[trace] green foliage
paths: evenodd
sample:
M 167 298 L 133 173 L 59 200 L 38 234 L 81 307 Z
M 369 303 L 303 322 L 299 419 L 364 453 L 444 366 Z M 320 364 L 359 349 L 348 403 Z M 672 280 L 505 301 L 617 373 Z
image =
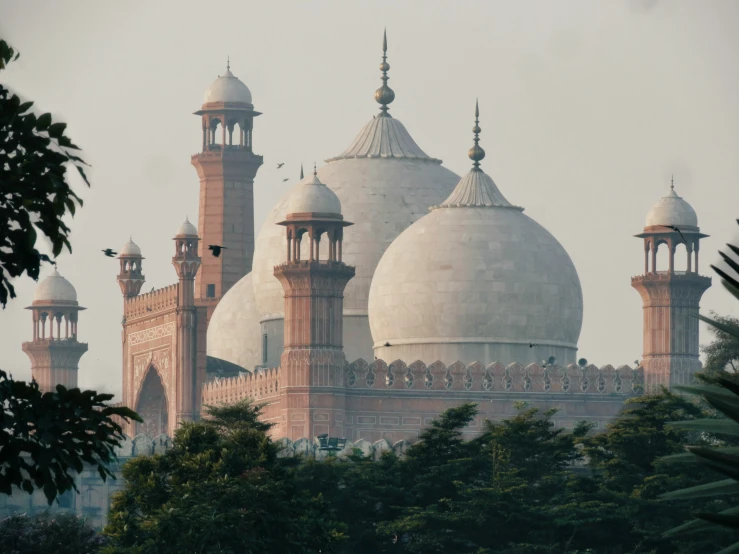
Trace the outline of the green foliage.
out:
M 681 387 L 684 392 L 701 396 L 711 407 L 724 416 L 723 420 L 706 419 L 690 422 L 679 422 L 676 427 L 685 429 L 687 425 L 696 430 L 715 434 L 730 441 L 733 446 L 739 435 L 739 384 L 733 363 L 739 341 L 739 323 L 735 318 L 709 317 L 699 316 L 712 327 L 717 338 L 709 352 L 710 373 L 703 379 L 719 386 Z M 700 466 L 706 467 L 727 478 L 701 487 L 692 486 L 663 495 L 666 500 L 685 499 L 714 499 L 733 494 L 739 484 L 739 452 L 724 443 L 721 449 L 700 444 L 688 447 Z M 739 527 L 739 509 L 734 498 L 734 507 L 721 510 L 700 511 L 694 515 L 698 518 L 670 530 L 666 535 L 682 537 L 702 532 L 704 535 L 715 532 L 707 523 L 732 530 L 735 538 Z M 739 280 L 720 268 L 711 266 L 721 278 L 724 288 L 739 300 Z M 723 252 L 719 252 L 724 261 L 735 274 L 739 273 L 739 263 Z M 739 542 L 735 542 L 732 546 L 719 553 L 739 552 Z M 739 255 L 739 247 L 729 244 L 729 248 L 735 255 Z M 726 372 L 727 364 L 732 366 L 732 371 Z
M 711 313 L 711 320 L 720 326 L 708 325 L 715 338 L 710 344 L 701 348 L 706 358 L 702 370 L 698 375 L 699 379 L 706 382 L 715 382 L 719 377 L 731 380 L 737 380 L 737 370 L 739 370 L 739 319 L 729 316 L 721 316 Z
M 99 554 L 108 541 L 105 537 L 95 531 L 86 521 L 71 514 L 46 514 L 30 517 L 23 515 L 16 515 L 3 519 L 0 523 L 0 543 L 3 553 L 8 554 L 52 553 L 57 554 Z
M 325 504 L 320 494 L 312 495 L 298 488 L 289 467 L 296 462 L 278 458 L 278 448 L 267 435 L 270 425 L 259 421 L 260 408 L 242 402 L 235 405 L 208 409 L 208 418 L 198 423 L 185 423 L 176 432 L 172 448 L 164 454 L 134 459 L 123 467 L 126 488 L 115 496 L 105 533 L 112 539 L 111 553 L 244 553 L 300 554 L 335 551 L 335 546 L 343 539 L 342 526 L 325 513 Z
M 32 110 L 33 102 L 23 102 L 0 83 L 0 223 L 0 305 L 5 306 L 9 298 L 16 297 L 10 280 L 26 273 L 37 280 L 42 262 L 54 263 L 49 256 L 40 252 L 36 247 L 39 230 L 50 242 L 53 257 L 57 257 L 65 247 L 71 252 L 71 246 L 68 239 L 70 230 L 62 219 L 68 213 L 74 216 L 77 206 L 82 206 L 82 201 L 71 189 L 66 180 L 67 166 L 71 164 L 89 187 L 83 160 L 74 154 L 80 149 L 65 134 L 66 124 L 54 121 L 49 112 L 37 116 Z M 0 39 L 0 71 L 19 56 L 6 42 Z
M 114 418 L 118 417 L 141 421 L 138 415 L 126 407 L 112 406 L 106 403 L 114 396 L 58 386 L 55 391 L 42 394 L 36 382 L 27 383 L 14 380 L 0 369 L 0 494 L 12 495 L 12 487 L 17 487 L 29 493 L 42 488 L 50 505 L 56 496 L 70 489 L 75 489 L 74 474 L 82 471 L 84 462 L 96 466 L 102 479 L 113 475 L 107 466 L 116 459 L 114 450 L 123 438 L 122 429 Z

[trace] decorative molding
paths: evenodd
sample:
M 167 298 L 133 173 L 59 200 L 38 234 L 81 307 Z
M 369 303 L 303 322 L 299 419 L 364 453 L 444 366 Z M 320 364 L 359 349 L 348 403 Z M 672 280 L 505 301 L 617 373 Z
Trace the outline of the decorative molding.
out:
M 128 335 L 127 339 L 129 350 L 134 346 L 145 342 L 154 340 L 168 336 L 174 335 L 176 326 L 175 322 L 170 322 L 132 333 Z

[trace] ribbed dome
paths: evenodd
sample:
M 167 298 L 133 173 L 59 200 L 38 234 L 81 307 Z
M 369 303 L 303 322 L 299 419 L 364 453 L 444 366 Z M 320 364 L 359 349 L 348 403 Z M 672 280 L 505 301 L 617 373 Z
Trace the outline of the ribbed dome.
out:
M 370 283 L 376 266 L 386 248 L 408 226 L 428 212 L 428 206 L 441 203 L 451 193 L 460 178 L 432 158 L 416 158 L 340 157 L 331 160 L 317 171 L 321 182 L 328 183 L 340 201 L 343 218 L 355 224 L 344 231 L 343 261 L 356 267 L 356 275 L 347 285 L 344 295 L 344 314 L 355 316 L 353 323 L 345 320 L 345 351 L 348 359 L 371 356 L 372 341 L 367 320 L 367 302 Z M 273 274 L 275 266 L 285 261 L 285 228 L 276 224 L 284 219 L 293 193 L 305 185 L 298 183 L 282 197 L 267 216 L 256 242 L 253 266 L 254 291 L 258 309 L 263 319 L 282 318 L 284 306 L 284 290 Z M 385 148 L 385 143 L 381 141 L 377 149 Z M 360 331 L 354 332 L 354 322 Z
M 341 203 L 339 199 L 336 195 L 329 187 L 322 183 L 316 173 L 314 175 L 305 180 L 302 185 L 295 188 L 288 201 L 287 214 L 306 213 L 341 214 Z
M 197 237 L 197 230 L 195 226 L 191 223 L 187 217 L 186 220 L 179 226 L 175 235 L 177 237 L 188 236 L 192 236 Z
M 229 68 L 223 75 L 218 77 L 205 93 L 204 98 L 204 104 L 219 102 L 252 104 L 252 98 L 251 93 L 247 86 L 240 80 L 234 76 Z
M 141 256 L 142 253 L 138 245 L 137 245 L 130 239 L 119 251 L 119 256 Z
M 77 296 L 76 291 L 70 282 L 62 277 L 56 269 L 53 274 L 43 280 L 37 287 L 34 294 L 34 302 L 56 302 L 77 303 Z
M 698 227 L 698 222 L 697 215 L 692 206 L 676 193 L 672 186 L 670 192 L 659 200 L 650 210 L 647 215 L 645 226 L 647 227 L 660 225 L 685 226 Z
M 475 146 L 469 151 L 475 166 L 459 183 L 451 195 L 401 234 L 388 248 L 376 268 L 369 293 L 369 320 L 377 357 L 387 360 L 462 362 L 538 362 L 552 354 L 565 364 L 574 362 L 582 321 L 582 295 L 578 275 L 568 254 L 549 232 L 506 200 L 490 177 L 478 169 L 485 152 L 477 145 L 480 128 L 475 122 Z
M 231 362 L 249 370 L 253 370 L 255 366 L 261 363 L 261 336 L 259 318 L 255 303 L 252 282 L 252 274 L 249 273 L 237 282 L 220 301 L 212 315 L 207 330 L 207 355 Z

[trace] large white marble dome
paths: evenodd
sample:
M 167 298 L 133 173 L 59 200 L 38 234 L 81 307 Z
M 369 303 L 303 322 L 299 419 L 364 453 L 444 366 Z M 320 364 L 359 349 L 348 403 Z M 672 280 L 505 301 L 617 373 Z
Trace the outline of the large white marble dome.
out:
M 488 175 L 475 166 L 460 182 L 451 196 L 403 232 L 388 248 L 376 268 L 369 293 L 369 317 L 376 356 L 387 361 L 395 360 L 451 363 L 458 360 L 465 362 L 540 362 L 553 354 L 560 363 L 574 363 L 582 321 L 583 304 L 579 277 L 567 252 L 548 231 L 508 202 Z M 470 154 L 477 166 L 484 153 L 476 142 Z
M 356 275 L 347 285 L 344 296 L 344 350 L 348 360 L 360 358 L 372 359 L 372 341 L 367 314 L 369 288 L 376 266 L 385 250 L 402 231 L 427 213 L 428 206 L 440 203 L 450 194 L 459 179 L 457 175 L 442 166 L 440 160 L 428 156 L 415 142 L 402 123 L 381 108 L 381 112 L 366 124 L 354 141 L 343 153 L 327 160 L 327 164 L 317 169 L 317 175 L 339 198 L 344 219 L 354 225 L 345 230 L 343 246 L 343 262 L 356 267 Z M 282 287 L 273 274 L 274 267 L 284 261 L 285 243 L 285 228 L 276 224 L 285 218 L 292 198 L 304 188 L 305 180 L 297 184 L 281 198 L 267 216 L 256 241 L 252 274 L 255 301 L 262 321 L 262 333 L 268 335 L 269 348 L 268 365 L 277 365 L 282 348 L 284 297 Z

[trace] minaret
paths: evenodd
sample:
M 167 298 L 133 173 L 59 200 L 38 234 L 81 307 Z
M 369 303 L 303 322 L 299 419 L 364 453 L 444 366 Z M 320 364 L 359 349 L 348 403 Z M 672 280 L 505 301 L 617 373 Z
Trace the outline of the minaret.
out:
M 134 297 L 139 294 L 145 279 L 142 270 L 142 263 L 143 257 L 140 248 L 131 239 L 120 249 L 118 258 L 120 261 L 120 271 L 117 279 L 123 295 L 125 299 Z
M 711 285 L 711 278 L 699 275 L 699 253 L 700 239 L 708 236 L 700 232 L 696 214 L 692 207 L 675 192 L 673 183 L 668 194 L 659 200 L 648 213 L 644 230 L 636 237 L 644 239 L 644 274 L 632 278 L 632 285 L 641 295 L 643 302 L 643 361 L 645 391 L 650 392 L 658 391 L 660 386 L 670 387 L 692 383 L 694 373 L 700 370 L 699 351 L 699 305 L 702 295 Z M 685 244 L 685 270 L 676 270 L 676 247 L 680 244 Z M 660 247 L 666 248 L 668 255 L 668 267 L 658 267 L 657 253 Z
M 258 169 L 262 163 L 262 157 L 253 153 L 253 119 L 261 113 L 254 111 L 250 89 L 231 73 L 229 64 L 225 73 L 216 80 L 206 92 L 202 108 L 194 113 L 202 118 L 202 152 L 192 156 L 191 161 L 197 170 L 200 180 L 199 218 L 198 223 L 204 248 L 214 245 L 225 247 L 220 256 L 205 256 L 196 280 L 195 297 L 209 306 L 208 319 L 218 301 L 234 284 L 251 270 L 254 247 L 254 205 L 253 182 Z
M 175 254 L 171 260 L 179 276 L 176 318 L 177 371 L 175 375 L 174 392 L 176 400 L 176 421 L 191 421 L 198 418 L 200 410 L 200 391 L 202 383 L 197 371 L 197 310 L 194 296 L 196 275 L 201 264 L 198 249 L 198 233 L 195 227 L 186 219 L 176 232 L 175 239 Z
M 43 392 L 53 391 L 58 383 L 69 389 L 77 387 L 78 364 L 81 357 L 88 349 L 88 345 L 77 341 L 77 331 L 78 313 L 86 308 L 79 306 L 75 288 L 55 270 L 53 274 L 41 282 L 36 289 L 32 305 L 26 308 L 33 312 L 33 341 L 23 343 L 22 348 L 31 360 L 32 376 Z
M 343 294 L 345 286 L 354 275 L 355 268 L 342 263 L 343 228 L 352 224 L 343 220 L 339 198 L 326 186 L 319 181 L 314 167 L 313 178 L 291 196 L 285 220 L 279 223 L 287 228 L 286 262 L 276 267 L 274 273 L 283 286 L 285 293 L 284 350 L 281 359 L 282 408 L 285 424 L 283 435 L 293 440 L 305 437 L 311 438 L 326 433 L 334 437 L 344 437 L 345 398 L 343 376 L 346 362 L 343 350 Z M 321 249 L 322 238 L 325 246 Z

